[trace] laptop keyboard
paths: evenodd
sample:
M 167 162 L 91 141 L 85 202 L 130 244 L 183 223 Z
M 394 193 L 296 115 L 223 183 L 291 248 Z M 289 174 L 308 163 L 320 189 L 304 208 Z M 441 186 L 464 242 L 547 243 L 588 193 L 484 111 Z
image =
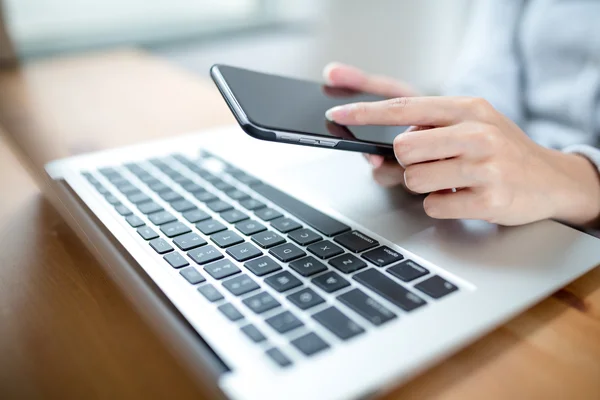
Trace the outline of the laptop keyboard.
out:
M 303 318 L 315 321 L 341 341 L 349 340 L 396 319 L 400 315 L 429 305 L 459 290 L 457 286 L 393 249 L 242 171 L 229 166 L 220 175 L 201 167 L 199 162 L 178 154 L 168 157 L 104 168 L 82 174 L 139 235 L 139 239 L 161 256 L 166 267 L 177 269 L 183 281 L 196 286 L 200 296 L 213 303 L 225 318 L 237 324 L 250 341 L 264 347 L 266 356 L 280 367 L 292 366 L 292 360 L 281 348 L 268 344 L 271 335 L 284 335 L 290 344 L 306 357 L 327 351 L 336 345 L 306 328 Z M 266 332 L 245 321 L 248 313 L 260 315 L 272 332 Z M 241 297 L 240 308 L 229 301 L 233 297 Z M 278 301 L 271 293 L 282 293 L 285 301 Z M 120 201 L 115 192 L 120 192 L 127 201 Z M 301 332 L 300 336 L 289 334 L 295 331 Z M 204 153 L 205 160 L 212 155 Z M 356 314 L 345 311 L 344 307 Z

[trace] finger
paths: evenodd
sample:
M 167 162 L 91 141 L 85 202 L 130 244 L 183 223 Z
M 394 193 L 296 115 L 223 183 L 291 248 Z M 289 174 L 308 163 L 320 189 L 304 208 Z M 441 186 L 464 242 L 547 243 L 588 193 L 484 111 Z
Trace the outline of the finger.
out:
M 373 168 L 377 168 L 383 164 L 385 160 L 383 156 L 370 154 L 365 154 L 365 157 L 369 163 L 370 163 Z
M 404 174 L 405 185 L 410 190 L 416 193 L 428 193 L 456 188 L 466 188 L 479 185 L 485 181 L 479 173 L 477 166 L 470 161 L 459 158 L 454 159 L 442 160 L 426 163 L 415 164 L 407 167 Z
M 327 64 L 323 71 L 323 76 L 326 83 L 332 86 L 336 86 L 349 88 L 386 97 L 394 97 L 415 96 L 417 92 L 408 85 L 394 79 L 387 77 L 367 74 L 355 67 L 335 62 Z
M 466 123 L 461 123 L 447 127 L 407 131 L 397 136 L 393 143 L 395 155 L 400 164 L 406 167 L 414 164 L 462 156 L 473 160 L 490 156 L 490 147 L 486 145 L 486 136 L 478 134 L 482 128 L 477 125 Z
M 452 97 L 402 97 L 383 101 L 354 103 L 330 108 L 326 113 L 327 119 L 342 125 L 367 125 L 432 126 L 436 127 L 452 125 L 461 121 L 465 112 L 460 99 Z
M 484 219 L 484 214 L 479 208 L 474 206 L 476 202 L 477 194 L 473 189 L 464 189 L 453 193 L 448 192 L 438 193 L 430 193 L 425 199 L 423 204 L 426 214 L 432 218 L 441 219 Z

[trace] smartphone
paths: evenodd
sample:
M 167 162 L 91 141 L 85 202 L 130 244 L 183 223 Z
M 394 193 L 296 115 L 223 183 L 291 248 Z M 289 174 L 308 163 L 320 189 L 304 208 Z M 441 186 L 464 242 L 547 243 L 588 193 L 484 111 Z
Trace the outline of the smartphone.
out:
M 356 102 L 368 102 L 384 100 L 386 98 L 344 89 L 331 87 L 314 82 L 279 76 L 223 65 L 214 65 L 211 69 L 211 76 L 238 122 L 244 131 L 253 137 L 263 140 L 376 154 L 393 157 L 393 139 L 408 128 L 404 126 L 344 126 L 328 121 L 325 117 L 325 111 L 334 106 Z

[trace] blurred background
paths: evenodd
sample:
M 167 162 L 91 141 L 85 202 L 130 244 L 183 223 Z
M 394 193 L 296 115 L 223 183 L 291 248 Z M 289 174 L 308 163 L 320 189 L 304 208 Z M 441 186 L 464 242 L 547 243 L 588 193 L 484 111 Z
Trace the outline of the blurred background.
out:
M 10 46 L 0 33 L 0 57 L 16 56 L 24 60 L 116 47 L 141 47 L 206 77 L 211 64 L 219 62 L 270 72 L 312 79 L 320 79 L 323 65 L 332 60 L 346 62 L 368 70 L 407 80 L 425 92 L 436 93 L 446 77 L 460 47 L 472 0 L 191 0 L 0 0 L 3 5 L 5 31 L 10 39 Z

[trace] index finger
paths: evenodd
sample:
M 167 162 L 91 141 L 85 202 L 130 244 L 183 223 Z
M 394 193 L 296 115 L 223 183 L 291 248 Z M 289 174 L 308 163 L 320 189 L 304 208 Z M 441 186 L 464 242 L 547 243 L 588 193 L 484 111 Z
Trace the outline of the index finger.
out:
M 461 122 L 464 111 L 459 98 L 437 96 L 439 97 L 402 97 L 383 101 L 354 103 L 331 108 L 326 113 L 327 119 L 342 125 L 389 125 L 412 126 L 448 126 Z

